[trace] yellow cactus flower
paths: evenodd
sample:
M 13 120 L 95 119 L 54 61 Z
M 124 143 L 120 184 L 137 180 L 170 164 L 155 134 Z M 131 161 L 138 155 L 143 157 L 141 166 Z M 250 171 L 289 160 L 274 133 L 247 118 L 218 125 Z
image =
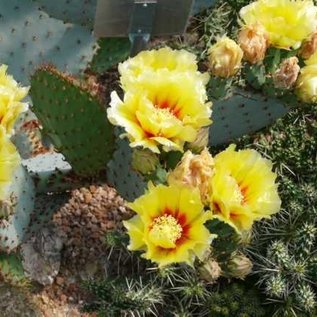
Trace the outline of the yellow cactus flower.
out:
M 317 101 L 317 64 L 314 64 L 303 67 L 300 71 L 300 74 L 297 80 L 296 89 L 296 93 L 300 100 L 301 100 L 306 103 L 316 103 Z
M 183 72 L 191 72 L 193 76 L 195 76 L 197 80 L 201 80 L 206 85 L 210 79 L 208 73 L 201 74 L 198 70 L 197 61 L 195 55 L 185 50 L 174 50 L 168 47 L 165 47 L 160 49 L 140 52 L 138 55 L 120 64 L 118 68 L 121 76 L 120 80 L 122 86 L 125 91 L 129 89 L 133 85 L 137 84 L 137 78 L 146 70 L 150 70 L 155 71 L 163 69 L 170 71 Z
M 272 172 L 272 163 L 268 160 L 262 158 L 260 154 L 254 150 L 247 150 L 235 151 L 235 146 L 231 145 L 224 151 L 215 156 L 215 171 L 210 183 L 211 187 L 211 209 L 215 215 L 214 217 L 219 219 L 227 223 L 237 230 L 237 232 L 250 229 L 254 221 L 269 217 L 280 210 L 281 201 L 278 194 L 276 180 L 276 174 Z
M 4 128 L 0 125 L 0 200 L 4 200 L 6 198 L 7 190 L 12 180 L 14 172 L 20 163 L 20 157 L 15 147 L 8 137 Z
M 7 69 L 7 65 L 1 65 L 0 68 L 0 125 L 3 126 L 7 134 L 10 135 L 13 133 L 13 127 L 15 122 L 17 118 L 22 112 L 26 111 L 28 107 L 26 103 L 22 103 L 21 100 L 26 97 L 28 92 L 29 88 L 25 87 L 20 87 L 16 81 L 14 80 L 12 76 L 6 74 Z
M 173 185 L 169 186 L 159 185 L 155 187 L 150 184 L 148 192 L 128 205 L 138 214 L 131 219 L 124 222 L 130 238 L 129 250 L 138 251 L 136 250 L 145 251 L 142 255 L 144 258 L 156 263 L 161 267 L 170 264 L 183 262 L 192 265 L 196 256 L 202 259 L 209 248 L 214 235 L 211 235 L 204 224 L 212 216 L 209 211 L 205 212 L 202 204 L 200 200 L 200 195 L 198 189 L 193 190 L 186 187 Z
M 202 82 L 196 80 L 191 73 L 179 72 L 170 72 L 166 69 L 162 69 L 157 71 L 144 71 L 138 78 L 138 83 L 139 87 L 126 92 L 123 102 L 118 96 L 116 92 L 111 93 L 111 103 L 108 109 L 108 118 L 112 124 L 120 126 L 124 128 L 129 139 L 131 147 L 139 147 L 147 148 L 156 153 L 160 153 L 160 148 L 162 145 L 164 151 L 176 150 L 182 151 L 185 142 L 193 142 L 196 138 L 198 131 L 203 127 L 211 124 L 211 103 L 206 102 L 207 98 L 205 86 Z
M 288 49 L 291 48 L 296 49 L 300 47 L 302 42 L 306 39 L 316 30 L 317 24 L 317 9 L 312 0 L 258 0 L 242 8 L 240 12 L 240 16 L 246 25 L 252 25 L 259 22 L 269 34 L 269 43 L 275 47 Z
M 241 62 L 243 57 L 243 52 L 239 45 L 234 41 L 226 37 L 221 37 L 215 44 L 210 47 L 208 51 L 209 67 L 212 74 L 219 77 L 226 78 L 233 76 L 238 72 L 241 66 Z
M 207 148 L 205 148 L 199 155 L 195 155 L 190 151 L 188 151 L 184 154 L 182 159 L 175 169 L 169 173 L 168 178 L 168 184 L 181 184 L 190 186 L 194 188 L 199 188 L 201 196 L 201 199 L 204 204 L 208 204 L 209 198 L 209 183 L 214 171 L 214 161 L 212 157 Z

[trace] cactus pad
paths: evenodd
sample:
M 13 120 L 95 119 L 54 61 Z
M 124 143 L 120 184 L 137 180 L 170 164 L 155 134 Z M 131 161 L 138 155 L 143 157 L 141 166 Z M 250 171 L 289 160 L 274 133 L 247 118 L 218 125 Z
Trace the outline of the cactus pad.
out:
M 108 183 L 116 188 L 119 194 L 125 199 L 131 201 L 143 194 L 146 187 L 146 183 L 139 174 L 135 172 L 132 168 L 131 164 L 132 160 L 132 151 L 127 140 L 118 138 L 120 134 L 119 130 L 120 129 L 116 130 L 117 138 L 117 149 L 114 154 L 113 158 L 108 164 L 107 175 Z
M 88 90 L 82 86 L 72 78 L 63 75 L 50 67 L 43 67 L 36 72 L 32 77 L 31 82 L 32 83 L 31 94 L 34 103 L 33 110 L 39 119 L 43 127 L 43 134 L 49 137 L 57 150 L 60 151 L 71 165 L 75 173 L 82 176 L 94 176 L 107 167 L 106 163 L 111 159 L 114 148 L 114 141 L 113 128 L 107 120 L 106 109 L 102 101 L 97 96 L 93 96 Z
M 26 168 L 30 175 L 33 177 L 37 193 L 60 192 L 70 188 L 73 180 L 70 175 L 72 171 L 70 166 L 65 160 L 62 154 L 58 153 L 47 153 L 45 154 L 41 154 L 23 161 L 22 163 Z
M 40 124 L 38 120 L 34 114 L 29 110 L 20 116 L 16 122 L 15 127 L 15 134 L 11 137 L 11 141 L 15 144 L 22 159 L 27 159 L 34 156 L 48 152 L 53 149 L 50 144 L 44 144 L 41 133 L 40 128 Z
M 56 3 L 49 0 L 32 0 L 39 5 L 40 9 L 46 12 L 50 16 L 57 19 L 64 21 L 64 23 L 69 23 L 78 24 L 86 27 L 91 28 L 93 24 L 95 13 L 96 8 L 97 0 L 60 0 L 56 6 Z
M 30 0 L 11 0 L 13 1 L 0 0 L 0 36 L 1 40 L 0 55 L 1 63 L 9 64 L 9 71 L 16 79 L 24 84 L 29 83 L 29 76 L 34 70 L 39 65 L 43 63 L 52 63 L 61 70 L 70 72 L 75 74 L 86 68 L 87 64 L 91 61 L 94 51 L 95 40 L 90 31 L 83 27 L 76 25 L 66 24 L 62 21 L 57 20 L 48 16 L 48 14 L 38 9 L 38 5 Z M 51 3 L 57 8 L 62 10 L 64 6 Z
M 10 251 L 16 248 L 21 242 L 24 236 L 30 221 L 30 216 L 33 211 L 34 207 L 34 200 L 35 192 L 34 185 L 30 176 L 29 176 L 21 165 L 16 171 L 13 182 L 12 182 L 9 193 L 9 197 L 15 201 L 14 209 L 12 215 L 10 215 L 8 219 L 2 219 L 0 222 L 0 250 L 5 251 Z
M 129 55 L 131 43 L 127 38 L 108 38 L 106 39 L 101 39 L 98 43 L 99 47 L 95 56 L 94 56 L 90 66 L 92 71 L 97 73 L 101 73 L 106 71 L 114 65 L 126 59 Z
M 209 144 L 213 146 L 228 142 L 245 134 L 254 132 L 274 122 L 278 118 L 286 114 L 288 110 L 277 99 L 269 98 L 259 94 L 244 92 L 236 93 L 228 99 L 220 100 L 213 100 L 213 123 L 210 129 L 210 140 Z
M 216 0 L 195 0 L 194 3 L 192 14 L 196 14 L 210 7 L 216 3 Z

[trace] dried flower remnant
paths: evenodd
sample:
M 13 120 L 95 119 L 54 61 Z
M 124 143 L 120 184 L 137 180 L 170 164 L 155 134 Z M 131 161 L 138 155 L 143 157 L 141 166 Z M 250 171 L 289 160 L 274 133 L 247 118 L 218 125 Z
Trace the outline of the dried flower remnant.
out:
M 208 204 L 209 200 L 209 183 L 212 176 L 214 172 L 214 161 L 212 157 L 207 148 L 206 148 L 198 155 L 194 155 L 192 152 L 188 151 L 184 154 L 182 159 L 175 169 L 169 173 L 168 178 L 168 184 L 181 184 L 189 186 L 195 188 L 199 188 L 200 193 L 203 204 Z
M 297 79 L 300 71 L 300 68 L 298 64 L 298 58 L 294 56 L 286 59 L 282 62 L 279 68 L 273 75 L 274 86 L 277 88 L 288 89 L 292 88 L 296 82 Z

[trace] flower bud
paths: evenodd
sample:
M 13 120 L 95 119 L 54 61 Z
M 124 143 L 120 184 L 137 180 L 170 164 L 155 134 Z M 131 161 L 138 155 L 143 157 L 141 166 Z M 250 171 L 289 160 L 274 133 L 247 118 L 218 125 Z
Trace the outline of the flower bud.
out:
M 194 187 L 198 187 L 200 191 L 202 201 L 204 204 L 208 204 L 209 198 L 209 186 L 210 180 L 214 172 L 214 161 L 211 155 L 206 148 L 199 155 L 195 155 L 191 152 L 187 151 L 180 162 L 173 171 L 169 173 L 168 178 L 168 184 L 178 183 L 182 183 Z
M 133 151 L 132 158 L 132 168 L 137 171 L 144 175 L 149 174 L 155 171 L 159 163 L 159 160 L 156 154 L 149 150 L 145 149 L 136 149 Z
M 314 32 L 309 39 L 304 42 L 300 50 L 299 55 L 304 59 L 309 59 L 317 50 L 317 32 Z
M 240 254 L 235 255 L 232 259 L 229 260 L 226 270 L 226 274 L 227 276 L 244 280 L 243 279 L 252 272 L 252 269 L 253 265 L 249 258 L 248 258 L 244 255 L 240 253 Z
M 253 64 L 263 61 L 269 44 L 268 35 L 266 31 L 262 25 L 258 23 L 248 26 L 243 27 L 239 33 L 238 38 L 238 42 L 244 53 L 244 59 Z
M 310 65 L 303 67 L 297 81 L 296 93 L 300 100 L 306 103 L 316 103 L 317 101 L 317 64 L 315 65 Z
M 209 127 L 205 128 L 203 128 L 199 130 L 196 138 L 194 141 L 188 144 L 189 149 L 196 153 L 200 153 L 206 147 L 207 147 L 209 139 Z
M 218 262 L 211 258 L 210 257 L 207 261 L 200 266 L 199 265 L 198 270 L 200 278 L 210 283 L 213 283 L 217 281 L 217 279 L 221 276 L 222 270 L 221 272 L 221 268 L 218 263 Z
M 294 56 L 286 59 L 281 63 L 279 68 L 273 75 L 274 86 L 277 88 L 288 89 L 290 89 L 295 83 L 298 77 L 299 72 L 300 68 L 298 64 L 298 58 Z
M 213 75 L 224 78 L 228 78 L 236 74 L 241 67 L 241 63 L 243 56 L 243 52 L 239 45 L 234 41 L 227 37 L 223 37 L 217 41 L 214 45 L 210 47 L 208 51 L 209 67 Z

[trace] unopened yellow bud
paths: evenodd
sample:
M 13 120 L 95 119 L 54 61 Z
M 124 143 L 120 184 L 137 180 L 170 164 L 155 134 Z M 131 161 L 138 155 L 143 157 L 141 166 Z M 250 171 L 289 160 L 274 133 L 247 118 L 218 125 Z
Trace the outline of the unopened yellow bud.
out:
M 208 52 L 209 58 L 209 67 L 212 74 L 219 77 L 226 78 L 233 76 L 238 72 L 241 66 L 241 62 L 243 57 L 243 52 L 239 45 L 234 41 L 227 37 L 223 37 L 217 41 L 217 43 L 210 47 Z

